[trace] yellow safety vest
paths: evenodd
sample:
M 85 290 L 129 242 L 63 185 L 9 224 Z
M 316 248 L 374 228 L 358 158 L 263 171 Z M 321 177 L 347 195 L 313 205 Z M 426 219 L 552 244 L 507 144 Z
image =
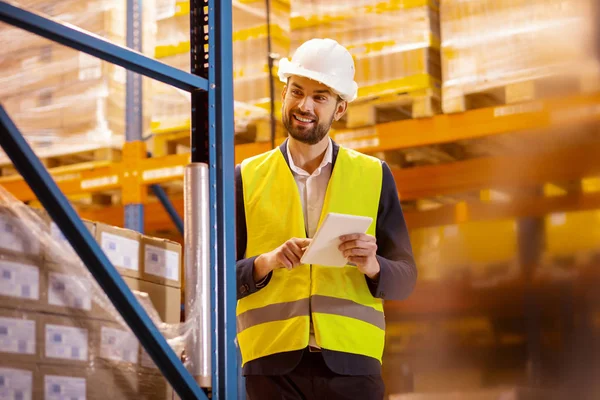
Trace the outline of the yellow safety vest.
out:
M 316 341 L 320 348 L 372 357 L 381 361 L 384 346 L 385 324 L 382 300 L 373 297 L 367 285 L 365 277 L 356 267 L 348 266 L 341 268 L 316 265 L 302 265 L 291 270 L 283 268 L 275 269 L 269 282 L 264 288 L 238 301 L 236 313 L 238 337 L 243 363 L 272 354 L 302 349 L 308 345 L 310 320 L 312 316 Z M 246 220 L 248 236 L 246 258 L 272 251 L 292 237 L 306 238 L 302 206 L 296 182 L 279 148 L 246 160 L 241 165 Z M 319 226 L 328 212 L 368 216 L 373 217 L 373 223 L 367 232 L 374 236 L 382 182 L 382 166 L 378 159 L 341 147 L 327 189 Z

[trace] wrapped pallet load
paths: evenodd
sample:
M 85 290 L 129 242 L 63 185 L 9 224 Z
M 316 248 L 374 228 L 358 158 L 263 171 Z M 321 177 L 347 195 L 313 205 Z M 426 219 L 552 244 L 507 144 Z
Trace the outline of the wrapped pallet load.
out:
M 548 95 L 563 95 L 599 90 L 600 65 L 595 47 L 598 28 L 593 9 L 595 0 L 451 0 L 442 2 L 440 12 L 442 37 L 443 109 L 445 113 L 458 112 L 482 106 L 533 100 Z
M 10 25 L 0 25 L 0 92 L 5 108 L 35 149 L 45 152 L 38 155 L 55 155 L 114 145 L 121 145 L 125 132 L 125 96 L 126 74 L 124 69 L 84 53 L 56 43 Z M 87 0 L 83 1 L 21 0 L 17 5 L 68 24 L 121 45 L 126 45 L 126 0 Z M 153 28 L 147 25 L 142 38 L 143 51 L 153 47 Z M 153 13 L 152 2 L 144 2 L 144 23 L 150 23 Z M 150 108 L 144 107 L 146 115 Z M 147 116 L 146 126 L 150 124 Z
M 63 235 L 61 230 L 44 210 L 31 208 L 16 199 L 0 186 L 0 325 L 0 397 L 14 399 L 144 399 L 165 400 L 174 398 L 173 390 L 73 248 Z M 116 270 L 178 357 L 182 356 L 185 339 L 197 326 L 181 322 L 182 247 L 179 243 L 92 221 L 84 221 L 84 225 Z M 188 308 L 188 317 L 193 317 L 193 312 Z
M 323 0 L 307 3 L 299 0 L 293 0 L 292 5 L 292 52 L 303 42 L 314 37 L 325 37 L 333 39 L 349 49 L 355 59 L 356 69 L 356 80 L 359 86 L 358 99 L 349 110 L 348 119 L 354 117 L 352 107 L 359 106 L 366 102 L 392 106 L 407 105 L 408 115 L 414 117 L 430 116 L 438 112 L 441 80 L 439 47 L 440 40 L 438 14 L 438 2 L 434 0 L 356 0 L 349 2 L 327 1 Z M 348 122 L 352 125 L 362 125 L 372 123 L 364 118 L 360 120 Z
M 270 36 L 272 54 L 276 62 L 280 57 L 288 55 L 290 44 L 289 20 L 290 4 L 285 0 L 270 1 L 270 24 L 267 26 L 267 13 L 266 2 L 255 0 L 242 0 L 233 2 L 233 65 L 236 132 L 243 131 L 247 125 L 258 119 L 266 119 L 270 110 L 270 80 L 268 60 L 269 52 L 268 40 Z M 157 44 L 154 55 L 160 61 L 185 71 L 191 71 L 189 31 L 190 22 L 189 1 L 178 1 L 168 0 L 159 6 L 157 25 Z M 157 82 L 154 86 L 152 128 L 155 133 L 174 132 L 188 129 L 190 122 L 190 97 L 187 93 Z M 276 100 L 280 99 L 281 85 L 274 78 Z M 272 75 L 276 76 L 276 68 Z M 280 106 L 274 108 L 279 111 Z

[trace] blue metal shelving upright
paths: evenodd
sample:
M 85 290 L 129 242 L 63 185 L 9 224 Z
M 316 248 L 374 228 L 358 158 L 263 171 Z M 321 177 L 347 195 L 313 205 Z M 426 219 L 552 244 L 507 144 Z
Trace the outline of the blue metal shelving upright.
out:
M 143 128 L 143 115 L 142 76 L 130 70 L 126 70 L 126 102 L 125 117 L 126 121 L 125 130 L 125 138 L 127 142 L 141 141 Z M 127 47 L 137 52 L 142 52 L 142 34 L 143 30 L 142 17 L 143 8 L 141 0 L 127 0 L 126 33 L 126 43 Z M 142 202 L 131 204 L 125 204 L 124 209 L 124 217 L 125 227 L 143 233 L 144 227 L 144 206 Z
M 233 85 L 232 68 L 232 6 L 230 0 L 190 0 L 192 73 L 187 73 L 145 56 L 137 52 L 4 1 L 0 1 L 0 20 L 59 43 L 123 67 L 132 72 L 152 78 L 190 92 L 192 96 L 191 122 L 192 162 L 206 162 L 209 166 L 210 178 L 212 294 L 213 346 L 213 370 L 212 389 L 213 399 L 237 399 L 238 381 L 235 308 L 234 165 Z M 67 199 L 27 143 L 3 107 L 0 107 L 0 144 L 47 211 L 59 227 L 170 384 L 182 399 L 207 399 L 206 394 L 200 389 L 79 218 Z M 140 128 L 136 121 L 139 109 L 134 106 L 135 114 L 128 115 L 128 129 Z M 135 85 L 136 74 L 132 74 L 127 81 Z M 129 0 L 131 7 L 141 0 Z M 204 49 L 204 44 L 208 44 L 208 54 Z M 135 49 L 135 43 L 128 43 Z

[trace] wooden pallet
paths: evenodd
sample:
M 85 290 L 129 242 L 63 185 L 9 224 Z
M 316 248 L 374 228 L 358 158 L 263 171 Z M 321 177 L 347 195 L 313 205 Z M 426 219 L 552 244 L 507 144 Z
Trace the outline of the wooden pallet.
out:
M 111 161 L 116 162 L 121 160 L 122 150 L 117 148 L 97 148 L 88 150 L 66 153 L 62 154 L 58 153 L 54 154 L 43 155 L 39 157 L 42 164 L 48 168 L 52 168 L 75 165 L 95 161 Z M 0 166 L 0 176 L 10 176 L 19 174 L 10 160 L 6 160 Z
M 554 97 L 565 96 L 582 93 L 592 93 L 600 91 L 600 70 L 588 70 L 540 77 L 533 79 L 524 78 L 509 84 L 497 85 L 489 85 L 478 90 L 470 89 L 452 88 L 442 89 L 442 108 L 444 113 L 448 114 L 462 112 L 475 109 L 527 102 Z
M 348 129 L 372 126 L 381 123 L 409 119 L 431 117 L 441 112 L 440 90 L 436 88 L 426 88 L 428 89 L 417 90 L 409 92 L 400 92 L 362 99 L 349 103 L 347 111 L 344 117 L 333 125 L 334 129 Z

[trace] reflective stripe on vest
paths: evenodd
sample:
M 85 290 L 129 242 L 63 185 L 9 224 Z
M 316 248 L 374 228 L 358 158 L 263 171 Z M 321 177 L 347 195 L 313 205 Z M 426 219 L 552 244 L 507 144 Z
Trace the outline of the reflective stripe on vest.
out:
M 241 350 L 243 363 L 272 354 L 302 349 L 308 345 L 310 316 L 313 320 L 317 344 L 323 348 L 369 356 L 380 360 L 383 352 L 385 322 L 382 301 L 372 297 L 364 276 L 355 266 L 339 268 L 315 265 L 302 265 L 291 270 L 283 268 L 274 270 L 268 285 L 259 291 L 239 300 L 237 308 L 238 339 Z M 293 237 L 305 237 L 304 218 L 297 185 L 280 149 L 271 151 L 244 161 L 242 165 L 242 174 L 248 243 L 245 257 L 251 257 L 271 251 Z M 381 189 L 382 169 L 380 160 L 341 147 L 327 189 L 320 222 L 330 212 L 370 216 L 375 220 L 367 232 L 374 236 Z
M 385 322 L 383 312 L 350 300 L 324 296 L 316 295 L 310 297 L 310 308 L 314 313 L 333 314 L 353 318 L 370 324 L 383 330 L 385 329 Z M 309 299 L 302 299 L 296 301 L 281 303 L 267 305 L 261 308 L 249 310 L 237 316 L 237 329 L 238 333 L 255 325 L 309 315 Z

